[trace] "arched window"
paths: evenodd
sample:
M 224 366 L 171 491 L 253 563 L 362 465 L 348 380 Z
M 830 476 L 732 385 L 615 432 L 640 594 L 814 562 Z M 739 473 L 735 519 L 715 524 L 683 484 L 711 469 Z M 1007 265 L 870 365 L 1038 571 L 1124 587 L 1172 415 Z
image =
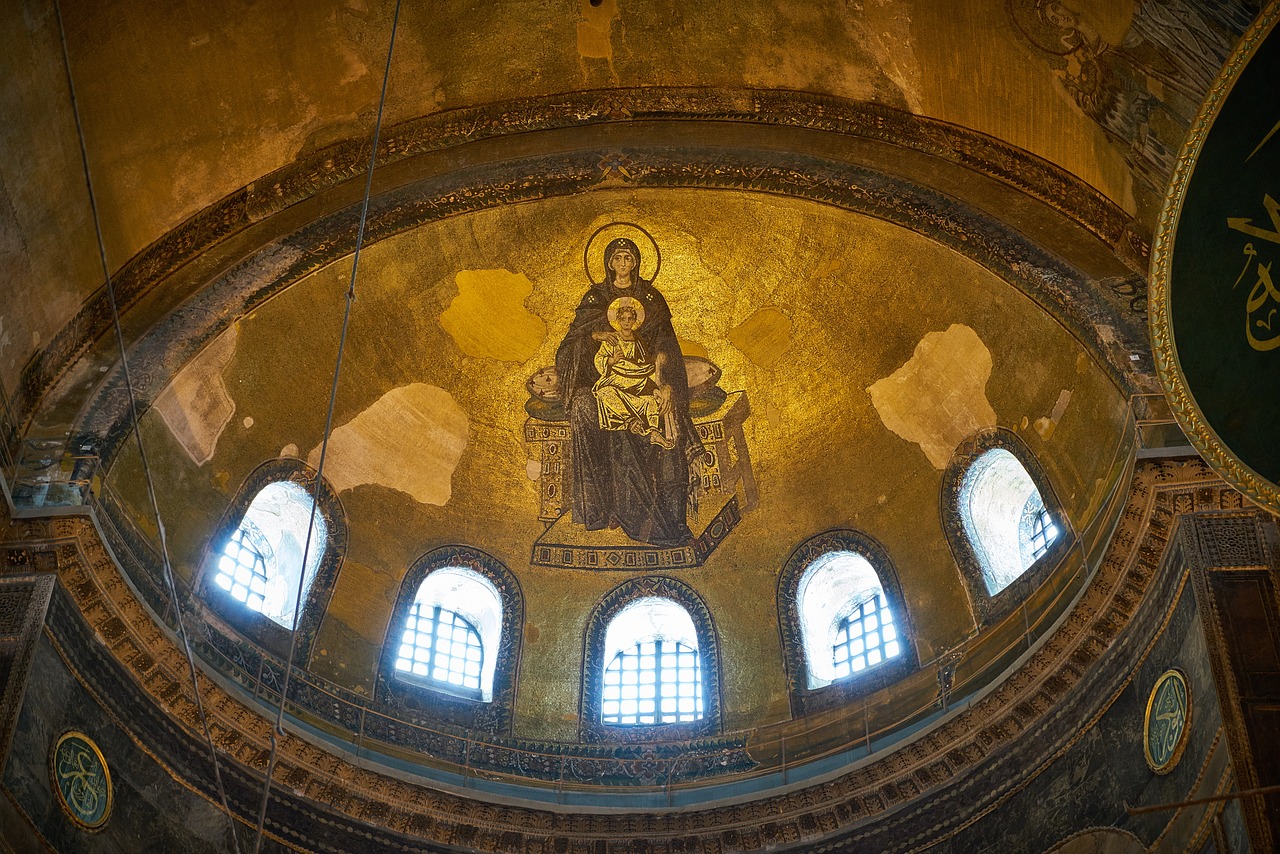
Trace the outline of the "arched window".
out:
M 853 551 L 838 550 L 825 553 L 812 562 L 801 577 L 798 594 L 798 607 L 807 663 L 808 688 L 819 688 L 896 658 L 900 654 L 902 645 L 891 609 L 878 576 L 866 558 Z
M 431 573 L 420 585 L 401 636 L 395 666 L 398 677 L 488 702 L 492 701 L 496 653 L 501 636 L 502 608 L 499 593 L 491 581 L 473 570 L 449 565 Z
M 690 587 L 670 576 L 648 575 L 622 583 L 607 594 L 588 619 L 584 653 L 582 704 L 579 715 L 581 740 L 588 742 L 677 740 L 703 736 L 719 729 L 719 660 L 714 628 L 705 604 Z
M 793 713 L 798 716 L 831 708 L 886 685 L 917 667 L 917 657 L 910 639 L 910 624 L 895 570 L 884 548 L 870 536 L 851 530 L 832 530 L 808 539 L 793 551 L 779 577 L 779 622 L 785 663 L 788 669 Z
M 1060 534 L 1059 527 L 1046 507 L 1043 498 L 1025 468 L 1014 455 L 1004 448 L 993 448 L 980 455 L 967 469 L 960 492 L 960 511 L 966 531 L 981 568 L 988 593 L 993 596 L 1003 590 L 1042 557 Z
M 283 458 L 266 461 L 247 476 L 209 540 L 195 588 L 221 620 L 210 623 L 210 631 L 220 632 L 226 624 L 267 652 L 283 657 L 293 647 L 295 664 L 306 665 L 345 554 L 348 533 L 342 507 L 328 483 L 320 481 L 316 513 L 310 512 L 317 485 L 314 471 L 298 459 Z M 301 611 L 296 609 L 301 588 Z M 296 634 L 291 645 L 290 630 Z
M 958 446 L 944 473 L 941 505 L 943 526 L 964 581 L 978 626 L 986 625 L 1007 615 L 1037 587 L 1064 555 L 1071 539 L 1067 520 L 1037 460 L 1017 434 L 999 427 L 977 433 Z
M 305 602 L 326 546 L 326 523 L 321 513 L 312 513 L 313 499 L 299 484 L 288 481 L 276 481 L 262 488 L 254 498 L 237 527 L 223 547 L 214 570 L 214 583 L 237 601 L 291 630 L 295 627 L 297 602 Z M 302 587 L 302 595 L 299 601 L 299 583 Z
M 523 603 L 518 581 L 500 561 L 475 548 L 452 544 L 432 550 L 415 561 L 406 574 L 397 597 L 380 658 L 375 699 L 393 710 L 397 717 L 430 726 L 442 721 L 493 734 L 510 734 L 523 621 Z
M 601 699 L 601 722 L 608 725 L 637 726 L 689 722 L 701 719 L 704 713 L 700 658 L 695 626 L 687 611 L 671 599 L 652 597 L 633 601 L 615 615 L 606 630 L 604 657 L 607 661 Z

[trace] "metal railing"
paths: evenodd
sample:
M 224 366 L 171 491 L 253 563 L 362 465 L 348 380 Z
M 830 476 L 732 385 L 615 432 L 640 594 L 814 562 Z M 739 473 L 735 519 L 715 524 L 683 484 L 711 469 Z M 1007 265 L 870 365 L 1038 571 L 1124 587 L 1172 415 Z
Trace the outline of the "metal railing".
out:
M 44 512 L 56 513 L 67 508 L 83 508 L 90 504 L 93 491 L 98 480 L 99 458 L 89 447 L 82 448 L 70 445 L 65 439 L 34 439 L 28 438 L 16 443 L 16 451 L 5 467 L 6 480 L 14 507 L 22 515 Z

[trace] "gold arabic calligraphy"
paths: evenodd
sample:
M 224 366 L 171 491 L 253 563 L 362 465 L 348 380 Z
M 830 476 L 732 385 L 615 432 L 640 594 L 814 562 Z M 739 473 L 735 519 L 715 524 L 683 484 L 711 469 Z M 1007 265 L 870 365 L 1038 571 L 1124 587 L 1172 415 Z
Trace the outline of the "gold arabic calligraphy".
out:
M 1253 243 L 1247 243 L 1242 251 L 1246 258 L 1245 265 L 1232 288 L 1237 287 L 1251 266 L 1255 268 L 1257 278 L 1246 300 L 1245 323 L 1246 340 L 1253 349 L 1264 352 L 1280 348 L 1280 325 L 1275 318 L 1280 312 L 1280 292 L 1273 282 L 1271 273 L 1272 261 L 1261 263 Z M 1250 218 L 1232 217 L 1227 219 L 1227 227 L 1271 243 L 1280 244 L 1280 204 L 1270 194 L 1264 194 L 1263 203 L 1271 219 L 1272 231 L 1253 225 Z
M 107 794 L 107 788 L 101 766 L 94 755 L 87 749 L 77 745 L 65 744 L 59 752 L 57 770 L 59 787 L 68 805 L 83 821 L 90 822 L 99 817 Z
M 1152 713 L 1156 724 L 1151 727 L 1150 740 L 1151 754 L 1158 764 L 1165 764 L 1175 751 L 1186 724 L 1186 705 L 1184 696 L 1175 680 L 1169 679 L 1162 688 Z

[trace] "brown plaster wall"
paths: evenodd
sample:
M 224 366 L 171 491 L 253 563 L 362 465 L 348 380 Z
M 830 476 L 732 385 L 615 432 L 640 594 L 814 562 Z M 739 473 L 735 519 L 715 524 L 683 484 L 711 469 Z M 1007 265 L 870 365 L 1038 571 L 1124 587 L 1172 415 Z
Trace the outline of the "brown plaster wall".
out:
M 0 51 L 0 212 L 0 368 L 0 389 L 12 396 L 23 365 L 72 319 L 82 302 L 100 285 L 101 276 L 53 4 L 44 0 L 26 0 L 0 6 L 0 33 L 5 33 Z
M 688 85 L 793 89 L 877 102 L 950 121 L 1009 141 L 1064 167 L 1132 211 L 1135 205 L 1123 153 L 1064 91 L 1053 71 L 1017 38 L 1004 4 L 978 0 L 818 6 L 797 1 L 748 7 L 722 0 L 692 6 L 667 0 L 609 0 L 595 8 L 586 0 L 522 3 L 404 5 L 384 120 L 394 123 L 446 109 L 524 96 L 617 86 Z M 371 133 L 393 4 L 350 0 L 159 4 L 117 2 L 70 4 L 66 11 L 68 39 L 93 166 L 99 185 L 109 258 L 113 269 L 180 222 L 228 193 L 322 146 Z M 1122 37 L 1131 3 L 1073 3 L 1094 13 L 1108 37 Z

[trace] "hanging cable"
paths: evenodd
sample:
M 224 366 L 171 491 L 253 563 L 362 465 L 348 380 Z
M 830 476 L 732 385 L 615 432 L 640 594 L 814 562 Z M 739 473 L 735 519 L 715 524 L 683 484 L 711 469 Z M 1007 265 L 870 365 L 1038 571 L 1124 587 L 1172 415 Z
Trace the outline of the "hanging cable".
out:
M 132 430 L 135 437 L 148 496 L 157 525 L 162 562 L 162 572 L 185 656 L 198 715 L 211 758 L 217 792 L 222 810 L 227 817 L 233 848 L 239 854 L 240 850 L 233 817 L 227 799 L 216 748 L 199 687 L 197 671 L 183 617 L 168 549 L 166 531 L 161 516 L 140 426 L 136 399 L 127 358 L 127 353 L 114 286 L 108 263 L 100 218 L 97 207 L 84 133 L 78 106 L 59 0 L 54 0 L 54 5 L 73 115 L 75 123 L 100 262 L 112 315 L 113 324 L 128 401 Z
M 324 429 L 313 487 L 309 522 L 303 551 L 302 566 L 306 567 L 309 557 L 329 442 L 331 434 L 341 370 L 354 300 L 358 267 L 365 233 L 375 165 L 402 0 L 397 0 L 394 12 L 370 153 L 348 288 L 345 299 L 345 307 Z M 289 646 L 280 692 L 280 699 L 270 740 L 271 746 L 256 827 L 253 854 L 259 853 L 264 830 L 273 777 L 278 757 L 279 739 L 285 735 L 283 726 L 289 686 L 293 669 L 297 638 L 297 629 L 301 614 L 304 583 L 300 573 L 295 600 Z

